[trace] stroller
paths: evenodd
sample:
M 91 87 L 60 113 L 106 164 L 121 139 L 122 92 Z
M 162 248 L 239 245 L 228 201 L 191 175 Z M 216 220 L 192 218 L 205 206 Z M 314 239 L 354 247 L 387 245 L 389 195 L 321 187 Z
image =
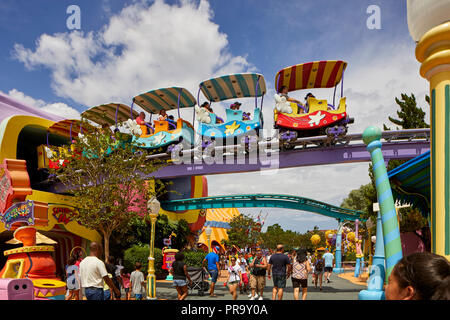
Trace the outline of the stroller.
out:
M 209 291 L 209 282 L 207 281 L 209 277 L 209 275 L 205 268 L 199 267 L 187 267 L 187 270 L 192 281 L 192 284 L 187 286 L 191 291 L 195 290 L 198 290 L 198 294 L 199 296 L 203 296 L 205 291 Z

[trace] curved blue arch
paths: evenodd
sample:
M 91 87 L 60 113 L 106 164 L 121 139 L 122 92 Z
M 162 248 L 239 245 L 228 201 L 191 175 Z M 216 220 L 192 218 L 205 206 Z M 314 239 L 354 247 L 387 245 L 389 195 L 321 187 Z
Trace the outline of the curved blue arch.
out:
M 292 209 L 316 213 L 341 220 L 355 221 L 357 219 L 364 222 L 366 220 L 360 217 L 363 212 L 355 210 L 342 208 L 319 201 L 298 196 L 274 194 L 250 194 L 246 195 L 212 196 L 209 197 L 182 199 L 167 201 L 162 201 L 161 205 L 164 210 L 173 211 L 178 211 L 202 209 L 227 208 L 237 208 L 266 207 Z

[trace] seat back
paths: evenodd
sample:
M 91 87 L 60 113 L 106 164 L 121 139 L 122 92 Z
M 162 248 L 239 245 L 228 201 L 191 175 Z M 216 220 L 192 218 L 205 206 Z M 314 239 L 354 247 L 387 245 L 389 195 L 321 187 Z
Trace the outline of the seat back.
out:
M 163 131 L 169 131 L 169 125 L 168 121 L 161 121 L 155 120 L 154 123 L 155 129 L 155 133 L 157 133 Z
M 339 107 L 338 105 L 337 111 L 341 113 L 342 112 L 346 112 L 346 97 L 342 97 L 339 102 Z
M 236 110 L 228 109 L 227 107 L 226 112 L 226 121 L 224 122 L 238 121 L 242 121 L 243 117 L 243 111 L 241 110 Z
M 309 109 L 309 113 L 314 112 L 320 110 L 327 111 L 328 103 L 327 105 L 327 100 L 323 99 L 323 100 L 316 99 L 311 97 L 309 97 L 307 101 L 308 103 Z

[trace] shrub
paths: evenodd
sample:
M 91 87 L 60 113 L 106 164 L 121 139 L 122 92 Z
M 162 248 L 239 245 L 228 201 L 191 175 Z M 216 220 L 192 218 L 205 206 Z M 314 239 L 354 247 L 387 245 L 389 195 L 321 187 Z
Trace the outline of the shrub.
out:
M 202 262 L 204 259 L 206 255 L 206 253 L 201 251 L 184 251 L 183 253 L 185 257 L 185 262 L 187 266 L 200 267 L 202 266 Z
M 141 270 L 146 276 L 148 269 L 149 245 L 140 246 L 138 245 L 134 245 L 128 249 L 124 253 L 124 266 L 128 272 L 132 273 L 131 272 L 135 270 L 135 263 L 140 262 L 143 266 Z M 155 260 L 155 273 L 160 274 L 166 272 L 162 268 L 162 264 L 163 258 L 161 249 L 155 248 L 154 252 Z

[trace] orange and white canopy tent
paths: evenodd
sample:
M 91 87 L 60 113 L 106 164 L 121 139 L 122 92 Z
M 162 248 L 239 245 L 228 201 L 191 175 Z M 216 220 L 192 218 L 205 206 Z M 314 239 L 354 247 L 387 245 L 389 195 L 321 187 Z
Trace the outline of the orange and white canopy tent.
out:
M 211 237 L 210 239 L 211 243 L 216 242 L 225 252 L 225 249 L 221 242 L 223 239 L 228 240 L 227 228 L 229 230 L 229 223 L 232 219 L 241 213 L 235 208 L 220 208 L 216 209 L 207 209 L 206 220 L 201 233 L 199 237 L 198 244 L 202 244 L 208 247 L 208 240 L 206 235 L 205 230 L 209 225 L 212 230 Z

